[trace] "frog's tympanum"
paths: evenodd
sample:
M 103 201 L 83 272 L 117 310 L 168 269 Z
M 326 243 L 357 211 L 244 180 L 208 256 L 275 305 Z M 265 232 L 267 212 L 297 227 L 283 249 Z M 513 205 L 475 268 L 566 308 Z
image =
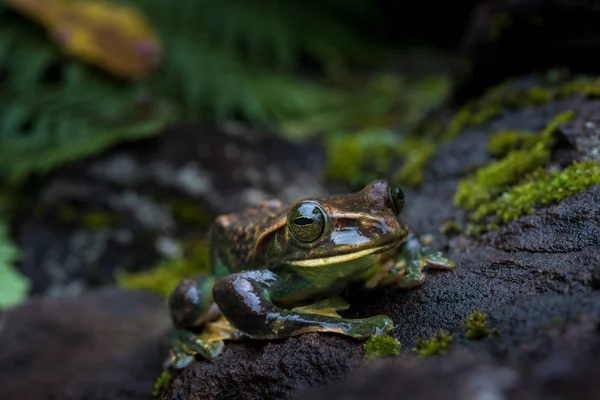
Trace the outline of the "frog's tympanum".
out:
M 424 284 L 424 268 L 451 269 L 455 265 L 440 253 L 429 249 L 400 222 L 398 217 L 404 205 L 404 194 L 400 188 L 391 186 L 383 179 L 371 183 L 358 193 L 305 199 L 287 207 L 278 201 L 266 201 L 241 213 L 218 216 L 211 230 L 211 260 L 213 273 L 183 280 L 170 296 L 169 304 L 175 328 L 170 361 L 174 368 L 184 368 L 199 355 L 207 359 L 215 357 L 223 351 L 223 341 L 248 337 L 256 339 L 274 339 L 310 332 L 330 332 L 361 339 L 390 332 L 394 322 L 384 314 L 360 319 L 343 318 L 337 313 L 350 306 L 337 295 L 349 283 L 362 282 L 368 289 L 393 283 L 405 290 Z

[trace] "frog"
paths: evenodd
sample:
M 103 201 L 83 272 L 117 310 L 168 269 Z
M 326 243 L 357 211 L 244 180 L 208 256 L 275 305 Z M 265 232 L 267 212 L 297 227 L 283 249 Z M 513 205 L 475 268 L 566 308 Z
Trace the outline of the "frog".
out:
M 174 329 L 169 362 L 176 369 L 185 368 L 200 357 L 210 360 L 222 353 L 225 341 L 242 339 L 273 340 L 313 332 L 338 334 L 358 340 L 388 334 L 394 327 L 394 321 L 387 315 L 377 315 L 364 318 L 344 318 L 338 312 L 349 309 L 349 304 L 339 296 L 350 285 L 361 284 L 369 290 L 394 284 L 401 290 L 415 289 L 425 283 L 425 269 L 451 270 L 455 267 L 453 262 L 431 247 L 431 240 L 423 236 L 419 237 L 402 221 L 401 214 L 405 204 L 405 196 L 401 187 L 380 179 L 367 184 L 362 190 L 348 194 L 308 197 L 287 206 L 278 199 L 265 200 L 241 212 L 221 215 L 215 219 L 210 230 L 210 246 L 211 272 L 182 280 L 169 296 L 168 303 Z

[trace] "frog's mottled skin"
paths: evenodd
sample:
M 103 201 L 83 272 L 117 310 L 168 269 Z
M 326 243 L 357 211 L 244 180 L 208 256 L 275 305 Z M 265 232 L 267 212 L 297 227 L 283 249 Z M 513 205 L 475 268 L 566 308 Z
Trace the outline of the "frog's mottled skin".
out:
M 223 340 L 247 336 L 257 339 L 273 339 L 314 331 L 333 332 L 361 339 L 386 333 L 394 327 L 392 320 L 384 315 L 361 319 L 344 319 L 336 312 L 349 307 L 344 301 L 334 296 L 350 282 L 363 281 L 367 287 L 396 283 L 402 288 L 412 288 L 424 283 L 423 270 L 426 266 L 449 270 L 455 265 L 439 253 L 427 251 L 398 218 L 404 199 L 400 188 L 391 188 L 385 180 L 373 181 L 358 193 L 305 199 L 289 207 L 275 200 L 262 203 L 239 214 L 222 215 L 216 219 L 211 232 L 211 252 L 213 275 L 204 275 L 183 281 L 170 297 L 171 314 L 176 327 L 171 362 L 178 369 L 192 362 L 196 353 L 211 359 L 223 350 Z

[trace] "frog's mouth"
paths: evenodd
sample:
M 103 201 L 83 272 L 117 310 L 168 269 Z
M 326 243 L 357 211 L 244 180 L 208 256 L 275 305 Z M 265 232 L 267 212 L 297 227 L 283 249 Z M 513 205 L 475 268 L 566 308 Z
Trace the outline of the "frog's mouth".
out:
M 349 253 L 335 255 L 327 257 L 311 259 L 307 259 L 291 261 L 290 264 L 303 267 L 320 267 L 349 261 L 364 257 L 373 254 L 382 253 L 397 247 L 399 243 L 396 242 L 388 244 L 382 246 L 365 249 Z

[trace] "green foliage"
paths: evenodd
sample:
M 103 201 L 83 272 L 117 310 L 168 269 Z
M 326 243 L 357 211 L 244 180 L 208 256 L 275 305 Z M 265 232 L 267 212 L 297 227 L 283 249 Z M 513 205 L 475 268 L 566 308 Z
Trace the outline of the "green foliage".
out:
M 557 115 L 548 125 L 541 134 L 537 135 L 537 142 L 530 150 L 514 150 L 505 155 L 502 159 L 491 163 L 477 171 L 475 177 L 466 178 L 460 181 L 454 199 L 454 204 L 467 210 L 473 210 L 492 199 L 511 185 L 520 182 L 524 176 L 538 168 L 548 161 L 552 145 L 554 144 L 554 133 L 559 125 L 572 119 L 575 114 L 571 111 L 566 111 Z
M 397 339 L 387 335 L 381 336 L 374 336 L 368 339 L 364 344 L 365 354 L 367 361 L 371 361 L 377 358 L 388 356 L 397 356 L 400 352 L 401 346 Z
M 413 348 L 413 352 L 418 356 L 422 358 L 429 357 L 433 355 L 438 355 L 445 354 L 449 351 L 449 347 L 452 341 L 452 337 L 446 331 L 442 330 L 433 337 L 427 340 L 424 340 L 420 338 L 417 339 L 415 347 Z
M 166 371 L 161 373 L 155 382 L 152 392 L 152 398 L 157 400 L 162 398 L 163 394 L 165 394 L 172 382 L 172 377 L 169 372 Z
M 121 272 L 116 275 L 117 284 L 123 288 L 132 289 L 139 289 L 149 291 L 155 293 L 164 298 L 167 298 L 175 287 L 179 284 L 181 280 L 187 277 L 191 277 L 201 273 L 210 271 L 209 248 L 208 243 L 201 241 L 188 242 L 184 247 L 184 253 L 181 258 L 169 259 L 164 260 L 155 267 L 147 271 L 132 273 Z
M 275 125 L 288 120 L 305 118 L 330 107 L 338 107 L 341 96 L 325 85 L 301 79 L 297 73 L 300 59 L 307 55 L 317 62 L 317 73 L 324 70 L 331 78 L 341 76 L 348 62 L 371 58 L 376 52 L 359 38 L 356 30 L 350 22 L 370 14 L 368 1 L 359 0 L 343 3 L 331 0 L 321 5 L 309 2 L 263 2 L 259 4 L 233 1 L 183 0 L 178 2 L 117 0 L 137 7 L 149 20 L 160 36 L 164 53 L 162 68 L 146 82 L 119 81 L 95 69 L 65 58 L 42 29 L 2 5 L 0 12 L 0 179 L 21 180 L 31 173 L 44 173 L 63 164 L 94 155 L 121 141 L 135 140 L 158 133 L 165 124 L 178 118 L 241 118 L 257 124 Z
M 170 98 L 183 100 L 184 109 L 192 116 L 201 115 L 223 119 L 240 115 L 256 123 L 275 123 L 289 118 L 306 116 L 340 100 L 332 91 L 290 74 L 298 68 L 301 57 L 307 55 L 332 76 L 340 74 L 350 59 L 358 60 L 361 53 L 368 57 L 374 54 L 347 21 L 349 16 L 355 17 L 363 12 L 368 3 L 364 1 L 352 1 L 347 6 L 330 1 L 320 4 L 309 2 L 256 2 L 196 0 L 183 0 L 175 3 L 158 0 L 139 1 L 133 0 L 120 0 L 136 6 L 148 17 L 164 44 L 164 67 L 156 83 L 160 91 Z
M 468 316 L 466 322 L 466 334 L 467 338 L 472 339 L 481 339 L 487 337 L 490 333 L 489 329 L 487 325 L 487 315 L 479 311 L 476 311 Z
M 19 256 L 18 250 L 9 237 L 8 225 L 0 218 L 0 309 L 17 305 L 26 298 L 29 288 L 29 281 L 16 270 L 14 266 Z

